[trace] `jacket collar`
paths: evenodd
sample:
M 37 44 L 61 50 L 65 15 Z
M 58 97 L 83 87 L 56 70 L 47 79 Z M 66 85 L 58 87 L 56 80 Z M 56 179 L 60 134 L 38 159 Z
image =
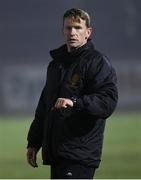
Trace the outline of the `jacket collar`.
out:
M 83 52 L 88 51 L 92 51 L 94 50 L 94 46 L 91 40 L 92 39 L 88 39 L 87 43 L 82 46 L 81 47 L 70 52 L 68 52 L 67 47 L 67 45 L 65 44 L 58 48 L 50 51 L 50 54 L 53 59 L 59 61 L 66 61 L 67 58 L 67 61 L 72 61 L 73 59 L 73 58 L 77 57 L 83 53 Z

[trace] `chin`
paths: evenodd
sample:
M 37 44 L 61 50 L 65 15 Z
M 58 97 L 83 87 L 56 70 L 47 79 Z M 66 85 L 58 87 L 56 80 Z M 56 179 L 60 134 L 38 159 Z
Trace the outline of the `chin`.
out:
M 76 44 L 69 44 L 70 48 L 77 48 L 79 46 Z

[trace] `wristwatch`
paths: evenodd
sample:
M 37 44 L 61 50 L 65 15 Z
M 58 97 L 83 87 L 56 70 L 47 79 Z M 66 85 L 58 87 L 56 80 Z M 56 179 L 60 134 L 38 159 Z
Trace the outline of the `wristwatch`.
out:
M 73 107 L 76 107 L 77 99 L 75 97 L 71 97 L 71 99 L 73 103 Z

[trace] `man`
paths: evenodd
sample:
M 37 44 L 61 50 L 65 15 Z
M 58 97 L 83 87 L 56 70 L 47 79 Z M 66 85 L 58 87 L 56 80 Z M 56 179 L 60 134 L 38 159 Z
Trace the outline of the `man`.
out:
M 42 150 L 43 164 L 47 165 L 51 165 L 51 178 L 58 179 L 58 178 L 63 179 L 92 179 L 94 175 L 95 169 L 99 167 L 102 149 L 103 136 L 105 125 L 105 121 L 113 112 L 116 106 L 118 97 L 116 83 L 116 74 L 108 59 L 95 49 L 90 37 L 92 30 L 90 26 L 90 17 L 85 11 L 78 9 L 71 9 L 66 11 L 63 18 L 63 33 L 66 44 L 50 52 L 53 60 L 50 63 L 48 67 L 46 83 L 44 87 L 37 107 L 34 120 L 31 125 L 28 135 L 27 158 L 29 164 L 34 167 L 37 167 L 36 159 L 37 153 L 42 146 Z

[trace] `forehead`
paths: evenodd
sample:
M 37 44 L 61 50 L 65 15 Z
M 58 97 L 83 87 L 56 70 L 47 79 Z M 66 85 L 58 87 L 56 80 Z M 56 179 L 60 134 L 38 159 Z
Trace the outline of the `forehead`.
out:
M 76 18 L 71 17 L 73 18 L 65 18 L 64 21 L 64 25 L 79 25 L 86 26 L 86 21 L 78 17 Z

